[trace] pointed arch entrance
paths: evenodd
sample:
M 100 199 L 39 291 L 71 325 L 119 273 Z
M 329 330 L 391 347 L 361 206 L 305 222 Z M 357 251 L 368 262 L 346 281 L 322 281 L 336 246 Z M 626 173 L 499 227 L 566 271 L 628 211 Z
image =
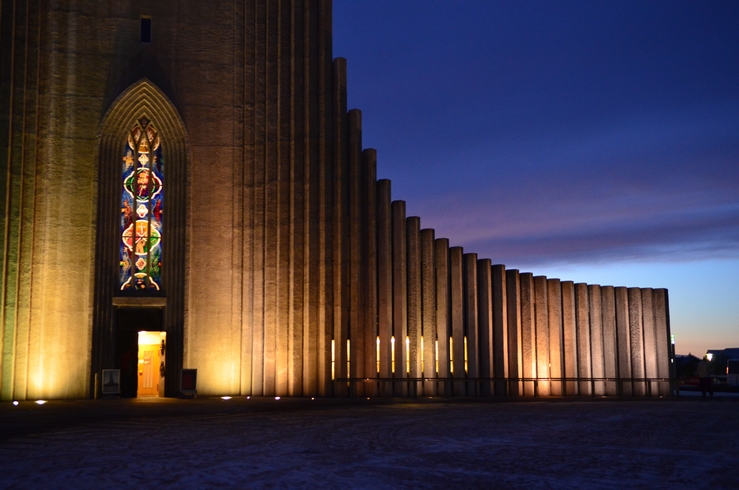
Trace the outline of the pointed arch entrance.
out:
M 158 331 L 166 333 L 166 348 L 162 347 L 165 396 L 177 396 L 177 377 L 183 361 L 184 335 L 185 264 L 187 244 L 187 179 L 189 164 L 187 137 L 182 119 L 170 99 L 148 79 L 142 79 L 124 91 L 113 103 L 103 118 L 98 151 L 98 180 L 91 380 L 90 393 L 94 393 L 95 376 L 103 369 L 122 369 L 122 386 L 136 381 L 125 381 L 126 371 L 136 372 L 136 357 L 130 350 L 135 349 L 137 331 Z M 128 386 L 128 395 L 136 395 L 136 388 Z

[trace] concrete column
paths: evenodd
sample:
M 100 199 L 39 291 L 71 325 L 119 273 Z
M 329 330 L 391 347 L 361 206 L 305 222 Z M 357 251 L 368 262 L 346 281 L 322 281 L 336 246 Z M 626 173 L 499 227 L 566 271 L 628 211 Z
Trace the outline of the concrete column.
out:
M 421 234 L 421 254 L 422 258 L 421 271 L 422 295 L 422 325 L 423 347 L 423 378 L 432 379 L 437 378 L 436 367 L 436 341 L 437 337 L 436 330 L 436 280 L 435 276 L 434 235 L 434 229 L 422 229 Z M 423 388 L 423 396 L 435 396 L 437 393 L 435 381 L 425 381 Z
M 532 380 L 537 377 L 537 349 L 536 340 L 534 283 L 533 274 L 529 273 L 520 273 L 520 301 L 521 307 L 520 311 L 521 331 L 522 371 L 524 380 L 524 395 L 529 396 L 535 396 L 535 384 Z
M 632 371 L 632 378 L 645 378 L 644 348 L 644 343 L 641 290 L 638 288 L 628 288 L 628 306 Z M 646 394 L 646 387 L 644 381 L 634 382 L 634 395 L 643 396 Z
M 615 292 L 613 286 L 601 286 L 601 303 L 603 344 L 604 376 L 607 378 L 614 379 L 618 377 L 618 358 L 616 334 L 615 299 Z M 616 382 L 612 381 L 607 381 L 605 385 L 605 394 L 609 396 L 614 396 L 618 394 L 618 387 Z
M 366 237 L 364 251 L 364 274 L 366 283 L 365 292 L 365 340 L 364 344 L 365 354 L 365 378 L 373 379 L 378 377 L 377 360 L 378 316 L 377 291 L 377 233 L 376 210 L 376 150 L 367 148 L 363 153 L 363 160 L 366 177 L 364 182 L 365 194 Z M 374 381 L 365 385 L 365 396 L 376 396 L 378 387 Z
M 522 377 L 521 328 L 521 308 L 520 277 L 518 269 L 506 270 L 506 300 L 507 322 L 507 335 L 508 341 L 507 345 L 508 361 L 509 386 L 509 396 L 517 396 L 523 393 L 523 386 L 516 380 Z
M 494 378 L 494 373 L 493 362 L 494 358 L 493 353 L 493 304 L 492 281 L 492 269 L 490 259 L 479 259 L 477 263 L 478 308 L 479 334 L 479 374 L 480 378 Z M 480 381 L 480 394 L 483 396 L 489 396 L 493 393 L 492 388 L 492 383 L 488 381 Z
M 548 328 L 549 331 L 550 375 L 552 379 L 551 390 L 551 395 L 560 396 L 564 393 L 563 379 L 564 374 L 562 341 L 563 337 L 562 312 L 562 303 L 561 284 L 559 279 L 547 279 L 547 286 Z
M 393 322 L 393 278 L 391 208 L 391 182 L 385 178 L 377 182 L 377 260 L 378 282 L 378 327 L 380 342 L 380 378 L 387 379 L 392 378 L 391 361 L 391 342 Z M 392 385 L 385 381 L 381 383 L 383 396 L 392 396 Z
M 334 356 L 332 366 L 334 379 L 346 377 L 347 352 L 346 345 L 349 333 L 348 298 L 349 287 L 347 261 L 349 260 L 347 235 L 348 219 L 347 214 L 348 206 L 348 166 L 346 82 L 346 60 L 338 58 L 334 61 L 332 101 L 333 105 L 333 178 L 334 185 L 332 227 L 333 231 L 332 243 L 333 257 L 333 342 Z M 326 395 L 346 396 L 346 384 L 333 381 L 326 389 Z
M 463 255 L 464 297 L 464 324 L 466 341 L 467 377 L 475 380 L 467 382 L 467 396 L 479 396 L 479 323 L 477 315 L 478 311 L 477 268 L 477 254 L 473 253 L 469 253 Z
M 542 396 L 548 396 L 551 394 L 550 372 L 549 366 L 550 362 L 549 349 L 549 343 L 548 306 L 547 301 L 548 297 L 547 278 L 544 276 L 534 276 L 535 317 L 536 343 L 536 376 L 538 379 L 537 395 Z
M 618 359 L 618 375 L 621 395 L 629 396 L 633 393 L 631 381 L 624 381 L 622 380 L 632 378 L 631 352 L 630 343 L 629 315 L 628 300 L 628 293 L 626 287 L 615 287 L 616 332 Z
M 601 287 L 598 285 L 588 285 L 589 299 L 589 311 L 592 367 L 592 378 L 605 378 L 605 373 L 603 337 L 601 297 L 602 299 Z M 600 396 L 605 395 L 605 383 L 602 381 L 595 381 L 593 385 L 594 394 Z
M 449 285 L 451 329 L 451 374 L 455 380 L 464 380 L 466 376 L 464 357 L 465 353 L 464 348 L 464 306 L 463 275 L 463 247 L 449 247 Z M 460 396 L 466 396 L 465 382 L 461 381 L 453 381 L 453 395 Z
M 449 283 L 450 279 L 449 264 L 449 243 L 447 238 L 437 238 L 435 242 L 435 274 L 436 296 L 436 327 L 438 347 L 438 377 L 441 381 L 437 388 L 437 392 L 441 395 L 450 396 L 452 393 L 450 380 L 450 347 L 449 340 L 451 336 L 451 325 Z
M 645 376 L 648 378 L 654 378 L 658 377 L 657 366 L 657 357 L 656 334 L 655 322 L 653 306 L 653 290 L 650 288 L 641 289 L 643 321 L 645 368 Z M 648 385 L 648 394 L 653 395 L 659 395 L 659 384 L 651 381 Z
M 364 216 L 365 212 L 362 205 L 361 138 L 361 112 L 354 109 L 349 111 L 348 118 L 349 129 L 348 152 L 349 172 L 348 177 L 349 197 L 349 317 L 350 359 L 349 378 L 364 378 L 364 342 L 365 338 L 364 309 L 364 286 L 362 249 L 364 244 L 363 235 Z M 351 383 L 350 392 L 359 396 L 363 395 L 362 386 L 356 383 Z
M 408 217 L 406 221 L 407 243 L 407 293 L 408 315 L 408 338 L 409 378 L 419 379 L 422 375 L 421 362 L 422 295 L 421 284 L 421 256 L 420 233 L 420 217 Z M 419 395 L 419 383 L 413 381 L 409 386 L 409 396 Z
M 577 377 L 578 370 L 577 341 L 577 331 L 575 301 L 575 290 L 573 281 L 561 281 L 562 305 L 563 339 L 564 375 L 567 378 L 573 379 Z M 570 396 L 579 394 L 579 384 L 575 381 L 567 381 L 565 384 L 565 394 Z
M 515 345 L 517 331 L 511 336 L 509 335 L 508 304 L 508 297 L 505 265 L 493 265 L 491 269 L 492 273 L 493 340 L 493 371 L 495 378 L 517 378 L 517 369 L 516 354 L 511 361 L 509 349 L 511 340 Z M 509 390 L 509 386 L 513 383 L 509 382 L 495 382 L 495 396 L 506 396 Z M 510 390 L 514 395 L 518 391 L 511 388 Z
M 579 283 L 574 285 L 575 289 L 575 309 L 578 351 L 578 378 L 592 378 L 591 350 L 590 345 L 589 304 L 588 291 L 587 284 Z M 589 379 L 579 382 L 579 395 L 592 395 L 591 385 L 591 381 Z
M 406 361 L 407 356 L 406 345 L 406 338 L 408 334 L 407 321 L 408 317 L 406 284 L 407 278 L 407 250 L 406 241 L 407 237 L 406 230 L 405 201 L 393 201 L 391 205 L 393 233 L 393 330 L 395 357 L 395 368 L 393 377 L 399 380 L 407 380 Z M 407 396 L 408 394 L 406 382 L 395 383 L 394 390 L 394 396 Z
M 669 324 L 669 312 L 668 293 L 666 289 L 653 289 L 653 305 L 656 343 L 657 357 L 657 373 L 660 378 L 669 378 L 671 374 L 670 371 L 671 344 Z M 659 395 L 666 396 L 671 394 L 670 386 L 670 382 L 660 382 Z

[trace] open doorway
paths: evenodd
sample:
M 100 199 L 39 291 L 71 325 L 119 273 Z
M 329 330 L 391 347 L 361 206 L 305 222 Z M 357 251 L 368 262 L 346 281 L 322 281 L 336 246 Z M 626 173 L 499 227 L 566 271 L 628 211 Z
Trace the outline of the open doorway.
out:
M 138 331 L 138 379 L 137 396 L 164 396 L 165 350 L 166 352 L 166 332 L 156 331 Z
M 164 377 L 166 360 L 166 334 L 163 330 L 163 309 L 155 308 L 125 308 L 117 308 L 116 321 L 116 368 L 121 370 L 121 397 L 154 396 L 164 396 Z

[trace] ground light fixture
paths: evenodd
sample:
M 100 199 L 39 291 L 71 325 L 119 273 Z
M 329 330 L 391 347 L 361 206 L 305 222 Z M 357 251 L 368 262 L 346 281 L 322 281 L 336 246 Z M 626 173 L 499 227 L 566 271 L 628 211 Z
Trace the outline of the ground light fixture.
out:
M 280 398 L 281 397 L 277 396 L 276 395 L 275 400 L 280 400 Z
M 20 403 L 16 400 L 15 400 L 12 402 L 14 406 L 18 406 L 19 404 Z
M 48 402 L 45 400 L 36 400 L 35 403 L 39 405 L 43 405 Z
M 233 397 L 229 396 L 222 396 L 221 399 L 224 400 L 229 400 Z

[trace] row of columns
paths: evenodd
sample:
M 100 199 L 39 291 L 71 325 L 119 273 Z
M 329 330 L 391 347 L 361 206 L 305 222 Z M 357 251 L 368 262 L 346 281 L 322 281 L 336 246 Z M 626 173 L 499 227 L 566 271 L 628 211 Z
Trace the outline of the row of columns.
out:
M 377 294 L 365 295 L 367 318 L 375 318 L 349 330 L 350 354 L 346 369 L 344 356 L 336 355 L 334 377 L 338 395 L 347 387 L 350 394 L 390 396 L 456 396 L 669 395 L 669 309 L 666 289 L 614 287 L 576 283 L 509 269 L 457 247 L 450 247 L 447 238 L 435 238 L 433 229 L 421 229 L 419 217 L 407 217 L 405 201 L 391 201 L 391 185 L 387 179 L 376 182 L 376 223 L 366 223 L 376 236 L 365 258 L 376 264 L 376 276 L 369 267 L 367 288 Z M 335 345 L 344 347 L 344 339 Z

